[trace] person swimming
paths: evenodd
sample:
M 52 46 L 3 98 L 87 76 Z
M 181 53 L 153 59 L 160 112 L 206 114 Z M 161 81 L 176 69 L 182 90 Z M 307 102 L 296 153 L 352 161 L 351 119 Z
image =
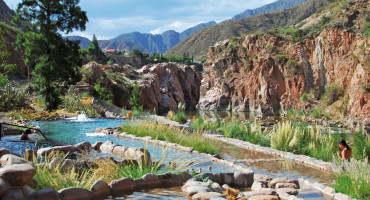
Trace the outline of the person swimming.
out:
M 29 136 L 27 135 L 32 134 L 31 128 L 30 130 L 29 128 L 24 131 L 23 132 L 20 140 L 30 140 Z
M 337 154 L 339 158 L 341 161 L 350 161 L 351 155 L 352 155 L 352 151 L 351 148 L 350 148 L 345 140 L 341 140 L 339 143 L 339 147 L 344 150 L 342 152 L 340 151 L 339 150 Z

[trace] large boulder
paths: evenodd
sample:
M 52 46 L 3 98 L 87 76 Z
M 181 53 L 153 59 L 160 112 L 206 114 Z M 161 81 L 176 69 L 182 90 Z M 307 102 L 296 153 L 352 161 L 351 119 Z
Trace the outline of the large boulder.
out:
M 133 187 L 133 182 L 135 181 L 131 178 L 121 178 L 123 179 L 114 180 L 109 184 L 112 189 L 112 194 L 116 195 L 117 194 L 121 194 L 123 193 L 132 191 Z
M 27 196 L 27 199 L 34 200 L 61 200 L 62 198 L 60 194 L 53 188 L 44 188 Z
M 3 155 L 0 160 L 0 164 L 2 165 L 6 165 L 8 166 L 16 164 L 32 164 L 29 161 L 23 158 L 16 156 L 12 154 L 5 154 L 7 155 Z
M 0 148 L 0 158 L 4 155 L 12 153 L 10 151 L 4 148 Z
M 2 198 L 2 200 L 25 200 L 23 193 L 21 189 L 11 189 L 9 190 L 8 190 Z
M 53 152 L 59 152 L 67 154 L 69 153 L 73 153 L 77 151 L 77 148 L 75 146 L 71 145 L 68 145 L 64 146 L 58 146 L 52 147 L 42 148 L 37 151 L 38 156 L 47 156 Z
M 22 187 L 29 183 L 35 174 L 36 172 L 35 168 L 32 165 L 28 164 L 14 164 L 16 165 L 7 166 L 0 168 L 0 178 L 7 182 L 10 186 L 15 187 Z
M 74 146 L 80 151 L 91 151 L 92 147 L 91 143 L 86 141 L 79 143 Z
M 92 191 L 95 195 L 95 197 L 100 198 L 104 198 L 108 197 L 111 193 L 111 189 L 109 185 L 105 182 L 102 180 L 98 180 L 91 186 L 90 191 Z
M 94 193 L 90 191 L 83 188 L 77 188 L 71 187 L 73 188 L 66 188 L 58 191 L 60 194 L 63 200 L 90 200 L 95 198 Z

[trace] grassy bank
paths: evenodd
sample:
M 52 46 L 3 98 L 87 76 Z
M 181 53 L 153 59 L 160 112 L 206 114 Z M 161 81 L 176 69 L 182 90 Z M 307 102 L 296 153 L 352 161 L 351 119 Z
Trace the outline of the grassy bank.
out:
M 370 199 L 370 165 L 367 158 L 363 160 L 354 160 L 354 159 L 349 162 L 334 161 L 337 166 L 335 170 L 337 176 L 334 187 L 337 191 L 342 193 L 347 194 L 354 198 L 365 200 Z
M 319 125 L 308 126 L 307 124 L 291 121 L 283 121 L 277 124 L 274 128 L 269 131 L 262 131 L 260 122 L 256 121 L 251 123 L 247 122 L 243 123 L 235 119 L 226 120 L 206 121 L 201 118 L 197 118 L 191 123 L 190 127 L 200 130 L 208 130 L 217 131 L 223 133 L 226 137 L 238 139 L 263 146 L 270 147 L 279 150 L 290 152 L 297 154 L 305 155 L 326 161 L 331 161 L 333 157 L 339 149 L 338 142 L 342 139 L 346 139 L 344 135 L 330 134 L 328 129 L 321 129 Z M 353 145 L 353 156 L 358 159 L 362 159 L 370 156 L 370 143 L 368 139 L 360 133 L 358 133 L 355 138 L 355 142 Z
M 164 149 L 161 157 L 158 161 L 148 164 L 141 161 L 140 160 L 136 161 L 129 159 L 124 163 L 116 163 L 109 158 L 103 159 L 90 159 L 96 157 L 91 155 L 80 155 L 75 161 L 77 164 L 70 165 L 65 162 L 66 155 L 55 153 L 51 154 L 45 158 L 42 162 L 35 157 L 33 161 L 36 171 L 34 178 L 38 181 L 37 190 L 44 188 L 53 188 L 57 190 L 70 187 L 78 187 L 88 189 L 92 186 L 92 184 L 98 180 L 102 180 L 109 184 L 113 180 L 119 179 L 125 177 L 129 177 L 135 179 L 137 179 L 148 173 L 157 174 L 161 174 L 169 172 L 175 173 L 187 169 L 189 163 L 185 161 L 177 161 L 177 167 L 173 168 L 163 168 L 163 162 L 166 156 L 167 149 Z M 51 162 L 56 157 L 58 161 Z
M 122 132 L 126 132 L 133 135 L 141 137 L 150 136 L 153 138 L 160 140 L 179 144 L 183 146 L 190 147 L 194 148 L 197 151 L 203 153 L 214 154 L 219 153 L 220 148 L 218 142 L 209 139 L 204 137 L 201 133 L 197 132 L 198 133 L 190 133 L 184 130 L 174 127 L 169 127 L 165 125 L 156 122 L 146 121 L 142 121 L 137 124 L 130 122 L 126 125 L 121 126 L 120 129 Z
M 241 121 L 234 119 L 226 120 L 222 120 L 218 119 L 215 121 L 206 121 L 201 118 L 197 118 L 191 123 L 190 127 L 200 130 L 208 130 L 217 131 L 223 133 L 226 137 L 239 139 L 241 140 L 268 147 L 270 146 L 269 135 L 267 132 L 263 132 L 261 127 L 261 123 L 256 121 L 252 123 L 242 123 Z

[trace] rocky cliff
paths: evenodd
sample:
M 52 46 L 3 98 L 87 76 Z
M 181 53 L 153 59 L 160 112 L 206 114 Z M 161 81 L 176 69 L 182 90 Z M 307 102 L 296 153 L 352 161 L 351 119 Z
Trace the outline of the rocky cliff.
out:
M 138 73 L 144 77 L 139 83 L 141 92 L 141 102 L 146 110 L 155 110 L 159 113 L 165 113 L 171 110 L 176 111 L 179 103 L 185 104 L 187 109 L 195 109 L 200 97 L 200 86 L 202 77 L 196 66 L 183 65 L 172 63 L 160 63 L 162 64 L 144 66 Z
M 368 10 L 369 4 L 364 0 L 358 0 L 344 8 L 340 13 L 343 18 L 336 20 L 337 25 L 325 28 L 317 35 L 305 38 L 298 43 L 289 38 L 269 34 L 257 35 L 248 35 L 244 37 L 223 42 L 209 49 L 207 62 L 204 67 L 204 73 L 201 88 L 201 98 L 199 104 L 199 108 L 207 110 L 223 110 L 254 111 L 267 114 L 276 114 L 281 110 L 286 110 L 290 108 L 297 108 L 306 107 L 307 103 L 299 101 L 304 93 L 314 93 L 316 99 L 320 99 L 324 94 L 327 88 L 337 84 L 342 92 L 341 107 L 336 108 L 351 117 L 363 119 L 370 117 L 370 92 L 369 45 L 368 36 L 364 34 L 362 29 L 367 19 L 362 18 L 367 14 L 362 12 Z M 345 28 L 349 23 L 351 28 Z
M 165 113 L 171 110 L 176 111 L 179 103 L 185 104 L 187 109 L 195 109 L 200 97 L 200 87 L 202 77 L 196 66 L 185 65 L 174 63 L 162 63 L 154 65 L 147 65 L 138 70 L 135 70 L 131 67 L 127 65 L 122 67 L 118 66 L 102 66 L 95 63 L 90 63 L 84 66 L 85 74 L 89 75 L 83 79 L 90 85 L 87 90 L 80 91 L 80 93 L 89 91 L 99 78 L 103 77 L 102 84 L 107 90 L 113 94 L 112 102 L 119 107 L 132 108 L 128 100 L 131 95 L 133 87 L 136 83 L 138 85 L 141 93 L 140 102 L 145 110 L 151 111 L 155 111 L 159 114 Z M 113 72 L 115 75 L 111 76 Z

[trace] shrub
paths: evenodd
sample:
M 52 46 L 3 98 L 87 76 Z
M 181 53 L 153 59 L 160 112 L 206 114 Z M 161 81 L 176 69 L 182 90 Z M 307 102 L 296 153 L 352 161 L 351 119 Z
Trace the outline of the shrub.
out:
M 1 87 L 0 88 L 0 110 L 2 111 L 6 111 L 13 110 L 13 109 L 25 107 L 27 104 L 28 106 L 29 98 L 28 93 L 22 90 L 19 90 L 12 86 L 12 85 L 8 83 Z
M 174 112 L 170 110 L 167 115 L 167 119 L 172 120 L 173 120 L 173 118 L 175 114 Z
M 322 107 L 316 107 L 312 109 L 311 112 L 312 117 L 316 119 L 320 119 L 321 118 L 323 114 L 323 110 Z
M 300 99 L 301 102 L 306 102 L 308 98 L 306 93 L 303 93 Z
M 341 95 L 341 89 L 338 85 L 334 83 L 335 84 L 330 85 L 326 87 L 326 90 L 322 98 L 322 102 L 323 102 L 329 105 L 333 103 L 338 100 L 340 95 Z
M 34 121 L 39 120 L 46 120 L 59 119 L 60 117 L 56 112 L 40 111 L 38 111 L 30 109 L 25 109 L 23 108 L 19 111 L 12 111 L 7 114 L 7 116 L 12 118 L 13 119 L 21 119 Z
M 361 133 L 356 133 L 354 140 L 354 144 L 352 148 L 353 150 L 353 157 L 359 160 L 368 159 L 370 159 L 370 138 L 369 136 L 365 136 L 364 134 L 360 132 Z
M 66 109 L 66 111 L 71 112 L 84 111 L 86 115 L 90 117 L 94 117 L 98 116 L 98 114 L 95 109 L 92 105 L 83 105 L 81 101 L 81 98 L 85 95 L 68 95 L 64 97 L 61 105 L 60 105 L 61 107 Z
M 110 92 L 102 85 L 104 83 L 102 83 L 104 79 L 105 78 L 102 78 L 98 79 L 96 84 L 94 84 L 94 87 L 93 87 L 98 97 L 99 98 L 110 103 L 112 103 L 112 102 L 114 95 Z
M 185 113 L 183 112 L 179 112 L 181 113 L 178 113 L 173 116 L 173 120 L 182 124 L 186 123 L 187 119 L 187 117 Z
M 133 89 L 131 97 L 129 98 L 129 102 L 132 107 L 132 110 L 137 111 L 142 111 L 143 109 L 140 102 L 141 93 L 139 89 L 139 86 L 137 85 L 135 85 Z
M 347 161 L 343 162 L 338 160 L 334 160 L 333 162 L 335 166 L 334 170 L 336 173 L 336 179 L 334 187 L 338 192 L 344 193 L 349 195 L 354 198 L 361 199 L 365 200 L 370 198 L 370 182 L 369 184 L 370 176 L 370 165 L 367 158 L 361 161 L 353 159 L 349 162 Z

